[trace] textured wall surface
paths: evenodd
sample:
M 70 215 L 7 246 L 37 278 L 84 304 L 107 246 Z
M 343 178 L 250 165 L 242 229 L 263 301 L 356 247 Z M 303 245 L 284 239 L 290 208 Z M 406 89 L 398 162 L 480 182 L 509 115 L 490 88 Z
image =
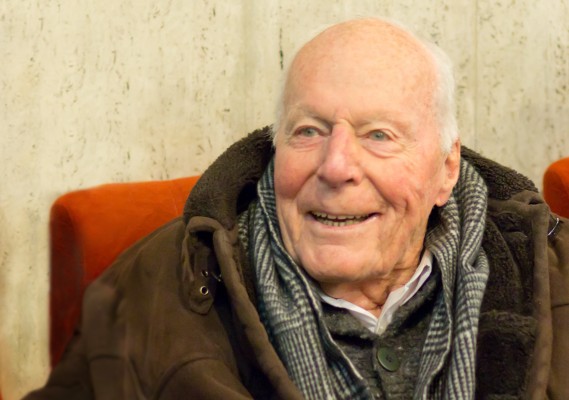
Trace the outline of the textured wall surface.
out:
M 569 155 L 569 7 L 566 0 L 536 1 L 443 0 L 426 4 L 422 1 L 358 1 L 320 0 L 307 2 L 283 1 L 160 0 L 148 3 L 131 0 L 103 0 L 88 2 L 2 0 L 0 7 L 0 311 L 0 389 L 5 399 L 15 399 L 43 383 L 48 373 L 47 332 L 48 259 L 47 242 L 48 213 L 51 202 L 64 192 L 101 183 L 182 177 L 202 171 L 223 149 L 250 130 L 272 122 L 274 103 L 282 70 L 299 42 L 323 25 L 353 16 L 382 15 L 397 19 L 440 44 L 456 63 L 460 128 L 465 144 L 533 178 L 539 187 L 544 168 L 555 159 Z

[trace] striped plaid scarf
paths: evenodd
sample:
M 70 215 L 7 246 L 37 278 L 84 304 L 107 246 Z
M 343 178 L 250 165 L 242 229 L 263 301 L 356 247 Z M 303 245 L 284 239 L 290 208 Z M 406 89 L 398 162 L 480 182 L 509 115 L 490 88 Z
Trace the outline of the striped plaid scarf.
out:
M 256 274 L 259 314 L 271 341 L 294 382 L 308 399 L 372 399 L 371 394 L 364 379 L 334 341 L 324 323 L 322 307 L 313 282 L 293 260 L 284 248 L 277 219 L 273 177 L 274 166 L 272 160 L 258 184 L 258 201 L 251 204 L 244 228 L 248 231 L 249 255 Z M 459 180 L 448 203 L 440 209 L 440 223 L 426 234 L 425 243 L 437 261 L 441 271 L 443 288 L 436 300 L 422 353 L 414 399 L 474 398 L 476 341 L 480 305 L 488 275 L 488 261 L 481 247 L 486 210 L 486 186 L 473 167 L 463 160 Z

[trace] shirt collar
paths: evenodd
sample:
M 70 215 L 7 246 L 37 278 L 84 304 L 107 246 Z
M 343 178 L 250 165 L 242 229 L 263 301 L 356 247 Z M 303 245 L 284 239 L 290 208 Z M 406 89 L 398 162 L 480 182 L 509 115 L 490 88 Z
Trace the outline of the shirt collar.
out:
M 335 307 L 346 309 L 368 329 L 376 334 L 381 335 L 387 328 L 398 308 L 411 299 L 419 290 L 427 280 L 431 274 L 433 256 L 429 250 L 425 249 L 418 266 L 409 281 L 403 286 L 389 293 L 388 297 L 382 308 L 379 318 L 368 311 L 348 301 L 331 297 L 327 295 L 317 286 L 317 291 L 322 301 Z

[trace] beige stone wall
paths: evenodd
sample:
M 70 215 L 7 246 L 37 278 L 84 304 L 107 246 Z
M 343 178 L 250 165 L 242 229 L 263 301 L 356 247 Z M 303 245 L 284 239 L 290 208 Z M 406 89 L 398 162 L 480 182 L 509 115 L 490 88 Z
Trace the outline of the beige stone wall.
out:
M 460 124 L 464 143 L 540 182 L 545 167 L 555 159 L 569 155 L 569 7 L 566 0 L 513 0 L 497 2 L 487 0 L 395 1 L 348 1 L 206 0 L 184 1 L 162 0 L 146 2 L 132 0 L 64 1 L 3 0 L 0 6 L 0 312 L 0 388 L 5 399 L 15 399 L 43 383 L 48 373 L 47 332 L 48 259 L 47 244 L 48 211 L 53 199 L 67 191 L 107 182 L 176 178 L 201 172 L 225 147 L 254 128 L 271 123 L 281 71 L 299 41 L 323 25 L 352 16 L 383 15 L 395 18 L 438 42 L 451 55 L 457 66 Z

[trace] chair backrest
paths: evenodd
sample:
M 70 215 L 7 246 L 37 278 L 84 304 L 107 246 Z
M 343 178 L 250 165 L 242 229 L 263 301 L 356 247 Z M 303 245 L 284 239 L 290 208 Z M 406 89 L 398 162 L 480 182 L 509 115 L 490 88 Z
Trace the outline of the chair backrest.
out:
M 52 206 L 50 216 L 50 285 L 50 352 L 52 366 L 57 363 L 72 336 L 79 319 L 82 298 L 86 286 L 103 272 L 121 252 L 138 240 L 172 219 L 182 215 L 185 200 L 199 178 L 196 176 L 172 180 L 109 184 L 88 189 L 71 192 L 59 197 Z
M 558 160 L 551 164 L 547 169 L 544 175 L 543 182 L 543 193 L 545 201 L 547 202 L 553 212 L 561 216 L 569 218 L 569 157 Z

